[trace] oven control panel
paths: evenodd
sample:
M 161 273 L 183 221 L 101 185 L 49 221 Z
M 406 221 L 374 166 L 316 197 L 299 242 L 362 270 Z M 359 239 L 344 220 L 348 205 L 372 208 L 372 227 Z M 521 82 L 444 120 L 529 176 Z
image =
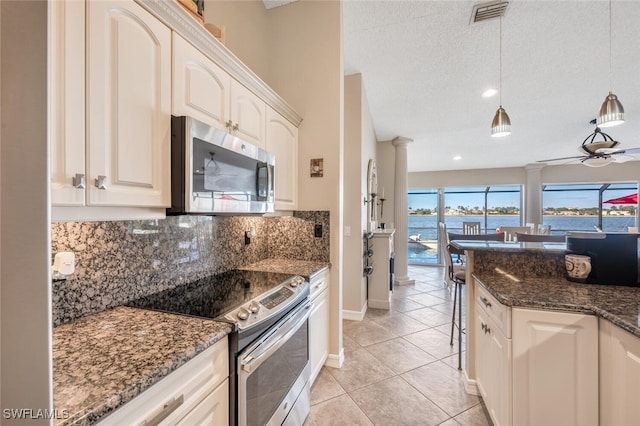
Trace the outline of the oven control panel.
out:
M 238 324 L 239 329 L 244 329 L 250 327 L 275 315 L 281 311 L 290 308 L 291 304 L 298 299 L 301 294 L 309 291 L 309 284 L 303 277 L 297 276 L 286 281 L 265 293 L 262 294 L 250 301 L 245 303 L 241 306 L 227 313 L 225 318 Z

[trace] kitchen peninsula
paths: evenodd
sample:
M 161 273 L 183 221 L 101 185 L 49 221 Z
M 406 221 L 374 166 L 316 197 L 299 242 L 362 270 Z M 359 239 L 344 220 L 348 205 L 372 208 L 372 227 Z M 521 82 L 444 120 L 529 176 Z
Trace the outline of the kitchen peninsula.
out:
M 564 254 L 566 246 L 562 243 L 512 243 L 473 241 L 453 241 L 452 246 L 467 252 L 467 324 L 466 383 L 468 392 L 481 394 L 495 424 L 632 424 L 639 414 L 634 398 L 640 390 L 640 287 L 572 283 L 565 278 Z

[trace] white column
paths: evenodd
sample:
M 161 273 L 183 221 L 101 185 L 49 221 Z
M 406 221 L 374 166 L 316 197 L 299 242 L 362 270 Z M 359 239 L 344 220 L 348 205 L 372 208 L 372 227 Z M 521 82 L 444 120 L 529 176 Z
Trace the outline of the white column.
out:
M 541 169 L 546 165 L 543 163 L 535 163 L 525 165 L 526 175 L 525 198 L 525 223 L 529 223 L 542 224 L 542 194 Z
M 411 280 L 408 275 L 408 180 L 407 157 L 407 144 L 413 141 L 410 139 L 397 137 L 391 141 L 395 149 L 395 174 L 394 195 L 395 227 L 396 229 L 394 242 L 395 262 L 394 267 L 395 277 L 394 284 L 400 285 L 413 284 L 415 280 Z

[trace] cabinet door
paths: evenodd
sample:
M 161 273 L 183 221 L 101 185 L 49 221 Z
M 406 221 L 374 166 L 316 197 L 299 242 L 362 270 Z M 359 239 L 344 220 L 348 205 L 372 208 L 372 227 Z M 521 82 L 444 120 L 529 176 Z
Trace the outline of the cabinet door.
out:
M 181 419 L 176 424 L 180 426 L 197 426 L 220 425 L 227 425 L 229 422 L 229 390 L 228 379 L 222 383 L 192 410 Z
M 513 424 L 518 425 L 548 425 L 552 424 L 573 425 L 598 425 L 598 333 L 596 317 L 587 315 L 522 309 L 513 309 Z
M 313 302 L 313 308 L 310 314 L 309 321 L 309 353 L 311 369 L 311 383 L 314 382 L 322 367 L 328 355 L 329 335 L 329 291 L 326 287 Z
M 231 85 L 231 119 L 234 125 L 239 127 L 233 131 L 233 134 L 246 141 L 265 149 L 266 113 L 266 103 L 263 101 L 242 85 L 232 78 Z
M 133 1 L 106 1 L 86 2 L 88 9 L 88 116 L 88 161 L 87 174 L 90 205 L 162 207 L 170 205 L 170 132 L 171 96 L 171 30 Z
M 511 425 L 512 390 L 511 383 L 512 362 L 511 339 L 507 339 L 495 322 L 484 310 L 479 303 L 476 303 L 476 378 L 478 388 L 484 400 L 493 422 L 496 425 Z
M 298 129 L 270 107 L 267 107 L 267 118 L 266 147 L 267 151 L 274 153 L 276 158 L 275 169 L 275 210 L 297 210 L 298 168 Z
M 600 404 L 601 426 L 608 426 L 637 424 L 640 418 L 640 405 L 637 400 L 640 393 L 640 338 L 633 335 L 603 319 L 600 319 L 600 353 L 601 357 L 600 368 Z
M 82 181 L 85 175 L 85 3 L 81 1 L 57 1 L 51 3 L 51 29 L 50 46 L 51 50 L 50 75 L 51 101 L 51 201 L 54 206 L 81 206 L 85 204 L 85 191 Z
M 230 76 L 202 53 L 177 34 L 173 32 L 173 90 L 172 111 L 175 116 L 190 116 L 218 128 L 225 128 L 229 118 L 230 96 L 229 92 Z

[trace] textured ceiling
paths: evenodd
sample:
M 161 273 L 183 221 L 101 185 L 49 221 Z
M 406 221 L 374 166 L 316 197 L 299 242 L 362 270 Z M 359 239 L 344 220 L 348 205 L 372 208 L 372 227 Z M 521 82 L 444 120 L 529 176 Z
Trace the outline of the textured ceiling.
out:
M 344 74 L 361 73 L 378 140 L 389 140 L 397 136 L 410 138 L 408 165 L 411 172 L 520 166 L 549 158 L 579 155 L 577 148 L 594 129 L 589 123 L 596 115 L 609 90 L 609 5 L 607 1 L 534 1 L 512 0 L 503 19 L 503 54 L 502 103 L 511 118 L 512 134 L 504 138 L 491 138 L 490 132 L 491 121 L 499 104 L 499 95 L 485 99 L 480 96 L 485 89 L 499 86 L 499 19 L 469 24 L 473 5 L 481 2 L 457 1 L 379 1 L 345 0 L 343 6 Z M 640 1 L 615 0 L 612 4 L 612 87 L 625 109 L 626 123 L 603 130 L 627 148 L 640 147 Z M 462 159 L 452 160 L 458 154 Z

